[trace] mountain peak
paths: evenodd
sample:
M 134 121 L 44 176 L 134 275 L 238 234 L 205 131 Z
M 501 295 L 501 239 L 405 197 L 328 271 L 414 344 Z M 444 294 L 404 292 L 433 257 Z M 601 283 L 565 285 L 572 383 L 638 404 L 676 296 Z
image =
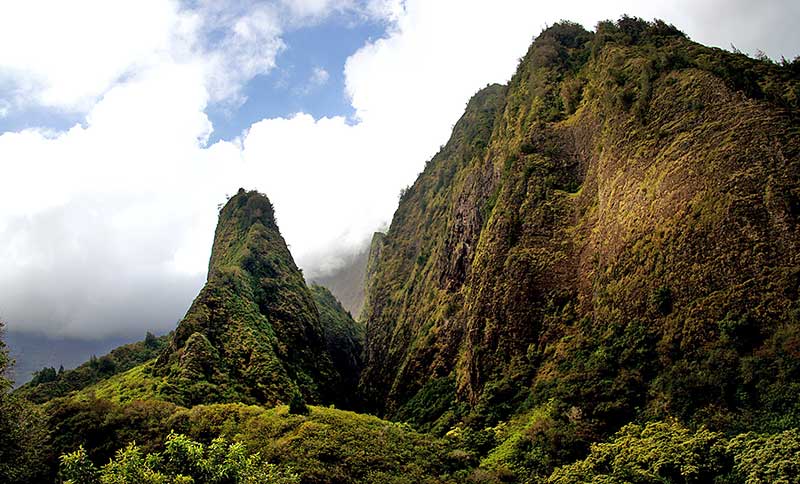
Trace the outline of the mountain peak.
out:
M 325 346 L 325 334 L 314 299 L 291 255 L 275 221 L 273 207 L 267 196 L 258 192 L 241 189 L 221 210 L 214 240 L 207 282 L 174 333 L 171 343 L 157 361 L 157 371 L 167 376 L 171 382 L 169 397 L 181 403 L 202 403 L 239 400 L 266 403 L 286 402 L 290 396 L 299 391 L 311 402 L 334 401 L 332 386 L 339 380 Z
M 228 266 L 240 266 L 252 257 L 252 253 L 245 250 L 254 242 L 253 238 L 262 239 L 269 244 L 270 248 L 279 250 L 289 257 L 288 253 L 275 221 L 273 205 L 267 196 L 256 191 L 246 191 L 241 187 L 237 194 L 230 198 L 221 210 L 215 236 L 209 268 L 209 279 Z

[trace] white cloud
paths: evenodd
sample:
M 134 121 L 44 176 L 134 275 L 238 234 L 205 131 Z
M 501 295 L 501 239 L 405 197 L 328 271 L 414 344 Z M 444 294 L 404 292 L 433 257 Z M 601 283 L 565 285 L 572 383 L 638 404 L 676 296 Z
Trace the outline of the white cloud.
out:
M 409 184 L 448 135 L 470 96 L 487 83 L 507 81 L 534 35 L 547 24 L 568 17 L 589 26 L 622 13 L 666 17 L 699 41 L 790 57 L 800 40 L 791 20 L 769 11 L 755 11 L 742 1 L 726 9 L 714 3 L 680 1 L 672 4 L 625 2 L 539 4 L 507 0 L 490 2 L 383 0 L 356 3 L 319 0 L 280 5 L 243 2 L 233 9 L 215 2 L 199 2 L 190 10 L 171 2 L 135 2 L 118 11 L 106 2 L 76 6 L 18 4 L 19 11 L 0 14 L 0 86 L 13 81 L 19 101 L 86 111 L 85 122 L 64 132 L 30 130 L 0 134 L 0 313 L 15 327 L 74 335 L 142 334 L 136 324 L 167 329 L 178 320 L 203 281 L 216 220 L 216 205 L 241 186 L 266 192 L 275 204 L 278 221 L 297 261 L 309 275 L 334 267 L 340 254 L 356 246 L 393 215 L 399 189 Z M 317 119 L 305 114 L 256 122 L 241 138 L 205 146 L 212 127 L 205 112 L 210 102 L 239 102 L 241 85 L 253 76 L 274 69 L 286 25 L 315 21 L 342 9 L 363 9 L 364 15 L 382 15 L 393 23 L 387 37 L 366 45 L 349 59 L 345 68 L 347 92 L 358 115 L 356 124 L 339 117 Z M 324 83 L 328 71 L 320 70 L 309 80 Z M 92 7 L 105 13 L 103 17 L 84 15 Z M 771 24 L 755 33 L 741 28 Z M 797 6 L 786 3 L 782 10 L 796 12 Z
M 86 109 L 115 82 L 139 68 L 157 61 L 169 48 L 172 33 L 176 31 L 180 20 L 175 5 L 169 2 L 147 0 L 139 2 L 110 2 L 103 0 L 91 0 L 72 2 L 27 0 L 4 3 L 0 9 L 0 78 L 14 80 L 20 96 L 29 97 L 42 105 L 68 109 Z
M 309 83 L 314 86 L 321 86 L 325 85 L 328 81 L 330 76 L 328 72 L 324 68 L 320 67 L 315 67 L 310 78 Z
M 165 64 L 191 64 L 203 69 L 202 80 L 212 101 L 237 100 L 238 91 L 242 84 L 257 74 L 266 73 L 274 67 L 276 55 L 285 47 L 281 39 L 280 12 L 269 4 L 245 4 L 249 8 L 222 12 L 218 8 L 203 4 L 189 8 L 173 0 L 144 0 L 136 2 L 111 2 L 103 0 L 83 0 L 76 2 L 36 0 L 17 0 L 0 6 L 0 88 L 0 95 L 14 98 L 5 100 L 23 106 L 33 104 L 77 112 L 88 112 L 105 93 L 119 83 Z
M 330 76 L 327 70 L 321 67 L 314 67 L 307 81 L 303 84 L 296 86 L 292 89 L 293 93 L 300 96 L 305 96 L 325 86 L 329 80 Z M 278 85 L 284 88 L 288 87 L 285 79 L 282 79 Z
M 292 17 L 297 21 L 307 21 L 310 19 L 317 19 L 326 16 L 335 11 L 343 11 L 349 9 L 354 8 L 356 3 L 354 0 L 280 0 L 284 7 L 288 9 Z

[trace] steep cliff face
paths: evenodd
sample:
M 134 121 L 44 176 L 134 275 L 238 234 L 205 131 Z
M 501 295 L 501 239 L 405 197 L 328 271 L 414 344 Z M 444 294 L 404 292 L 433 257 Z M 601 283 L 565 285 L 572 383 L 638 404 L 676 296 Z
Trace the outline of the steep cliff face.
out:
M 779 65 L 697 45 L 669 25 L 624 18 L 616 23 L 601 23 L 594 34 L 566 22 L 546 30 L 535 40 L 508 86 L 490 86 L 474 96 L 447 145 L 435 156 L 402 200 L 386 237 L 368 293 L 366 363 L 361 385 L 375 409 L 420 423 L 462 417 L 469 407 L 476 418 L 494 420 L 525 406 L 553 400 L 579 416 L 583 433 L 603 432 L 639 414 L 674 415 L 718 425 L 781 426 L 800 422 L 798 383 L 800 248 L 800 129 L 797 116 L 800 93 L 799 63 Z
M 287 400 L 297 390 L 312 402 L 340 402 L 342 377 L 335 367 L 327 350 L 325 332 L 315 301 L 293 260 L 275 222 L 272 205 L 263 194 L 241 190 L 221 210 L 209 267 L 208 281 L 175 331 L 168 347 L 155 362 L 154 373 L 167 377 L 169 384 L 160 391 L 183 403 L 191 404 L 215 401 L 253 401 L 268 404 Z
M 338 402 L 346 408 L 360 408 L 361 402 L 357 389 L 363 364 L 364 327 L 353 320 L 349 313 L 327 288 L 314 284 L 310 288 L 318 310 L 322 327 L 326 350 L 340 379 Z
M 491 192 L 493 173 L 484 169 L 485 153 L 498 112 L 503 103 L 505 87 L 492 84 L 470 99 L 465 115 L 455 124 L 453 136 L 440 153 L 427 163 L 424 173 L 403 195 L 389 231 L 385 236 L 376 234 L 367 274 L 367 298 L 362 318 L 367 325 L 366 360 L 362 389 L 368 401 L 378 409 L 389 396 L 389 406 L 413 393 L 421 378 L 446 376 L 453 370 L 464 326 L 453 314 L 464 302 L 459 291 L 485 212 L 481 211 L 483 192 Z

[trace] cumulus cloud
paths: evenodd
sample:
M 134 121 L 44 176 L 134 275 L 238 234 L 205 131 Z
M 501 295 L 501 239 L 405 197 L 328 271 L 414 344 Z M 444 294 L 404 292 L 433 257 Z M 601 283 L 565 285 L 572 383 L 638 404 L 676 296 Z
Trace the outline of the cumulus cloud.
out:
M 186 29 L 176 4 L 158 0 L 126 3 L 114 3 L 101 0 L 87 0 L 79 2 L 57 2 L 38 0 L 3 3 L 0 14 L 0 77 L 4 84 L 14 84 L 18 102 L 33 102 L 66 110 L 85 110 L 116 82 L 146 66 L 159 63 L 164 55 L 168 55 L 175 36 L 181 36 Z
M 57 7 L 21 2 L 16 12 L 0 14 L 0 87 L 15 98 L 3 100 L 13 109 L 29 103 L 85 112 L 84 122 L 62 132 L 34 129 L 0 134 L 0 311 L 11 328 L 87 337 L 142 333 L 141 328 L 170 329 L 181 316 L 204 280 L 219 203 L 241 186 L 266 192 L 274 202 L 279 224 L 296 259 L 308 276 L 324 274 L 392 217 L 399 190 L 410 183 L 449 134 L 471 94 L 488 83 L 507 81 L 531 40 L 546 25 L 567 17 L 588 26 L 623 13 L 663 18 L 683 28 L 696 40 L 726 47 L 733 43 L 750 53 L 760 48 L 773 57 L 793 57 L 800 39 L 790 19 L 797 18 L 794 2 L 774 2 L 771 9 L 753 10 L 746 1 L 727 4 L 681 1 L 668 4 L 625 1 L 596 3 L 566 2 L 545 5 L 513 1 L 474 2 L 409 0 L 256 2 L 194 2 L 190 5 L 154 0 L 131 3 L 128 10 L 102 2 Z M 383 19 L 390 24 L 386 36 L 363 46 L 343 66 L 347 92 L 356 113 L 355 121 L 339 117 L 316 119 L 306 113 L 258 121 L 238 138 L 207 145 L 213 127 L 205 113 L 211 103 L 241 103 L 242 86 L 252 77 L 276 68 L 277 54 L 286 47 L 281 38 L 286 29 L 345 11 Z M 319 70 L 308 82 L 325 84 L 327 71 Z M 772 27 L 743 31 L 749 25 Z M 103 18 L 102 26 L 87 18 Z

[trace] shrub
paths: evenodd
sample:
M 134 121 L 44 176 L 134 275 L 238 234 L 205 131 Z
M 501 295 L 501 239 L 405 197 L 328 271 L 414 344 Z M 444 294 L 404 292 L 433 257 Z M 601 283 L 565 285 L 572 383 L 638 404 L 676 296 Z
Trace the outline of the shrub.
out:
M 295 391 L 290 401 L 289 406 L 289 413 L 296 415 L 308 415 L 310 412 L 305 399 L 299 391 Z
M 115 457 L 98 470 L 88 457 L 82 446 L 74 452 L 61 456 L 61 474 L 68 484 L 148 484 L 201 482 L 211 484 L 233 483 L 252 484 L 299 484 L 299 477 L 288 469 L 264 462 L 258 453 L 248 454 L 244 445 L 240 443 L 230 443 L 222 438 L 216 438 L 207 446 L 180 434 L 171 433 L 167 438 L 164 452 L 146 454 L 133 442 L 116 453 Z

